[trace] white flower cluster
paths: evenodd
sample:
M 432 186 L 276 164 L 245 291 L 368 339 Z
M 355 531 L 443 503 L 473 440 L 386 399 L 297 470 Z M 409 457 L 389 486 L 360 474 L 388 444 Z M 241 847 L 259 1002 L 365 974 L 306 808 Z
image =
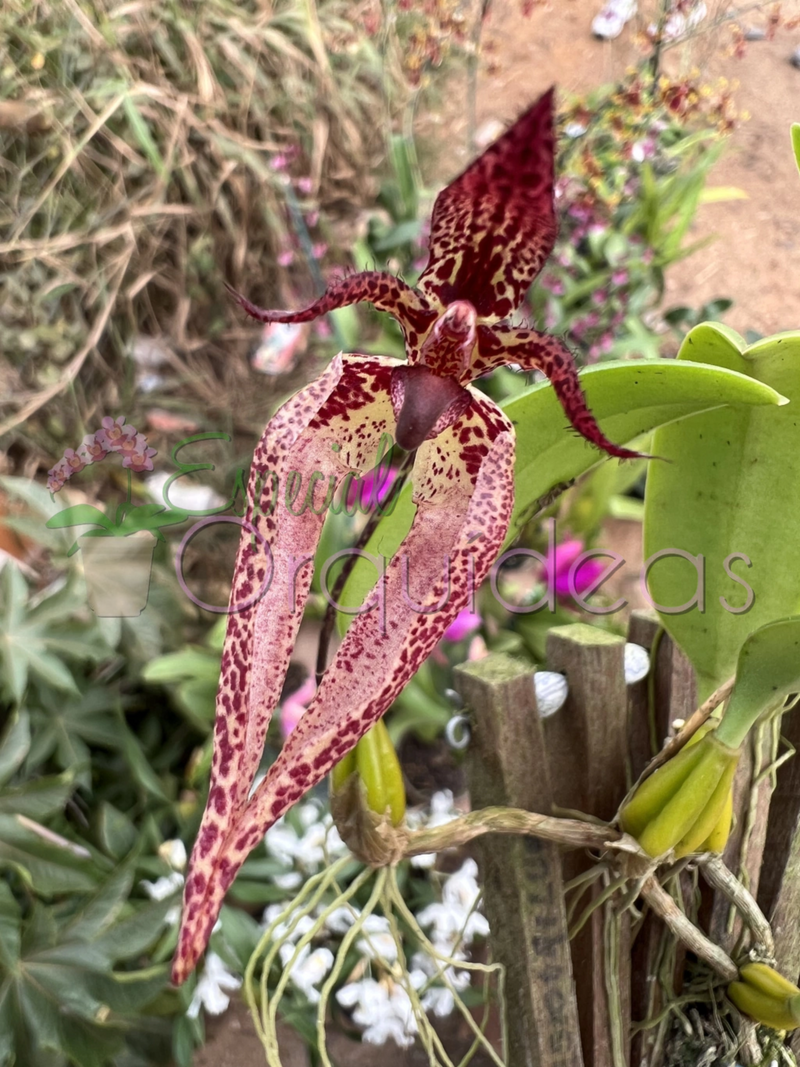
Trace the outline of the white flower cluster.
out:
M 430 904 L 417 917 L 421 927 L 432 928 L 431 942 L 436 956 L 422 951 L 415 953 L 407 980 L 411 989 L 422 992 L 420 999 L 422 1009 L 439 1017 L 448 1016 L 455 1009 L 455 994 L 470 985 L 470 971 L 451 965 L 444 966 L 437 957 L 453 960 L 466 960 L 466 949 L 477 936 L 485 936 L 489 930 L 487 920 L 477 910 L 480 891 L 476 878 L 478 866 L 469 858 L 460 869 L 444 881 L 441 903 Z M 338 1002 L 344 1007 L 352 1010 L 353 1021 L 364 1028 L 362 1040 L 381 1045 L 391 1037 L 399 1047 L 410 1047 L 418 1028 L 409 991 L 390 977 L 377 981 L 370 976 L 344 986 L 336 995 Z M 388 929 L 388 921 L 378 916 L 369 916 L 365 923 L 366 937 L 357 943 L 362 954 L 370 958 L 377 955 L 386 963 L 394 962 L 397 951 Z M 391 955 L 384 954 L 391 940 Z
M 277 887 L 288 891 L 298 889 L 308 875 L 315 873 L 329 862 L 345 854 L 348 850 L 334 825 L 329 812 L 323 812 L 322 805 L 313 800 L 299 806 L 295 813 L 302 831 L 299 835 L 285 817 L 278 820 L 267 832 L 264 838 L 267 852 L 290 869 L 274 878 Z
M 430 812 L 410 812 L 406 818 L 410 829 L 437 828 L 455 819 L 459 813 L 455 808 L 452 791 L 444 790 L 434 793 L 430 800 Z M 410 861 L 413 866 L 420 868 L 431 868 L 435 864 L 437 853 L 433 852 L 422 854 L 412 857 Z

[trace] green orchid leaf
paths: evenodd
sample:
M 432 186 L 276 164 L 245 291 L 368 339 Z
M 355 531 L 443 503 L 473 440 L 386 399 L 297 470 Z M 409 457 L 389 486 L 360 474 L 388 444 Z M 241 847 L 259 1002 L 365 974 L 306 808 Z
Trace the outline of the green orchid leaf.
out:
M 661 360 L 608 363 L 586 369 L 580 376 L 589 404 L 607 435 L 622 445 L 660 426 L 727 405 L 753 406 L 771 413 L 783 398 L 770 386 L 724 367 Z M 583 472 L 609 461 L 583 440 L 571 435 L 565 425 L 565 417 L 551 386 L 544 381 L 501 405 L 516 427 L 517 436 L 515 477 L 516 501 L 506 545 L 510 544 L 547 496 L 560 485 L 568 485 Z M 411 488 L 407 485 L 392 513 L 381 521 L 366 547 L 366 552 L 392 558 L 410 526 L 415 509 L 411 499 Z M 341 603 L 351 608 L 360 605 L 375 581 L 375 566 L 359 558 L 345 588 Z M 352 616 L 340 615 L 340 628 L 345 630 Z M 649 468 L 667 466 L 654 460 Z
M 88 504 L 78 504 L 66 508 L 50 518 L 45 525 L 51 529 L 60 529 L 80 525 L 98 525 L 109 531 L 114 530 L 114 522 L 96 507 Z
M 13 713 L 9 718 L 6 729 L 0 744 L 0 786 L 5 785 L 13 776 L 25 759 L 29 751 L 31 742 L 30 723 L 29 714 L 25 711 Z
M 177 524 L 186 521 L 189 513 L 175 509 L 169 509 L 159 504 L 146 504 L 129 509 L 117 528 L 118 535 L 123 536 L 140 531 L 148 531 L 156 533 L 163 527 Z
M 748 374 L 752 380 L 773 388 L 794 402 L 779 409 L 755 406 L 719 409 L 656 431 L 652 450 L 671 462 L 650 465 L 645 500 L 644 546 L 646 559 L 661 551 L 673 554 L 654 563 L 648 574 L 649 591 L 668 631 L 688 655 L 698 673 L 702 693 L 708 693 L 732 674 L 746 636 L 762 625 L 794 613 L 800 605 L 800 422 L 795 408 L 800 401 L 800 332 L 780 334 L 749 345 L 735 332 L 714 322 L 696 326 L 685 338 L 677 364 L 710 363 Z M 676 555 L 679 551 L 697 558 L 693 561 Z
M 717 739 L 733 748 L 740 746 L 749 730 L 763 712 L 779 708 L 789 694 L 800 692 L 800 616 L 793 616 L 763 626 L 748 636 L 739 653 L 735 685 L 726 707 L 722 721 L 716 731 Z
M 800 123 L 795 123 L 792 125 L 791 132 L 792 144 L 796 163 L 799 171 L 800 171 Z

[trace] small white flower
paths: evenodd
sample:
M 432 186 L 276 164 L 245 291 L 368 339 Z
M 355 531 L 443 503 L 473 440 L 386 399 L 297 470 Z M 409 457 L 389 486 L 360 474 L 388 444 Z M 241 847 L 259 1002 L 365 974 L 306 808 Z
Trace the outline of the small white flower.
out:
M 203 972 L 196 986 L 186 1014 L 190 1018 L 197 1018 L 202 1005 L 209 1014 L 218 1015 L 226 1010 L 230 1002 L 229 992 L 237 991 L 241 985 L 241 979 L 229 972 L 221 958 L 215 952 L 208 952 Z
M 306 997 L 311 1005 L 319 1002 L 320 994 L 316 986 L 327 974 L 332 966 L 334 961 L 333 953 L 327 948 L 317 948 L 312 953 L 310 945 L 305 945 L 301 950 L 289 973 L 291 981 Z M 295 951 L 294 945 L 285 942 L 280 948 L 279 952 L 282 964 L 287 967 Z
M 173 839 L 162 842 L 158 849 L 158 856 L 170 865 L 174 871 L 182 871 L 186 868 L 187 856 L 186 847 L 180 839 Z
M 179 890 L 184 885 L 184 876 L 178 871 L 174 871 L 170 874 L 159 878 L 154 882 L 144 879 L 139 882 L 150 899 L 158 901 L 165 900 Z
M 303 881 L 303 875 L 299 872 L 293 871 L 290 871 L 273 876 L 273 882 L 278 888 L 285 891 L 290 891 L 299 888 Z
M 336 995 L 338 1001 L 343 1007 L 353 1009 L 352 1019 L 356 1024 L 363 1027 L 362 1040 L 367 1043 L 384 1044 L 391 1037 L 399 1047 L 408 1048 L 413 1044 L 417 1026 L 409 996 L 401 986 L 393 984 L 390 992 L 385 985 L 370 978 L 366 978 L 342 988 Z
M 272 937 L 274 942 L 286 941 L 292 944 L 307 933 L 315 926 L 316 920 L 310 915 L 305 915 L 299 918 L 293 928 L 292 926 L 296 916 L 296 911 L 292 911 L 283 922 L 278 923 L 273 932 Z M 264 926 L 268 927 L 280 917 L 286 910 L 286 904 L 272 904 L 267 907 L 263 913 L 262 922 Z
M 485 916 L 475 910 L 480 894 L 480 889 L 477 882 L 477 865 L 473 859 L 467 859 L 459 870 L 450 876 L 443 885 L 442 903 L 432 903 L 416 916 L 423 927 L 433 927 L 433 941 L 447 947 L 448 953 L 462 944 L 469 944 L 477 936 L 486 936 L 489 932 L 489 926 Z
M 569 122 L 564 128 L 564 132 L 566 136 L 572 139 L 578 138 L 585 133 L 587 128 L 584 124 L 577 122 Z
M 360 914 L 360 909 L 347 905 L 342 905 L 331 912 L 325 921 L 325 925 L 329 932 L 342 937 L 349 930 Z
M 358 939 L 355 946 L 362 956 L 369 959 L 380 958 L 387 963 L 393 963 L 398 958 L 398 950 L 393 936 L 390 931 L 390 924 L 384 916 L 368 915 L 363 924 L 362 929 L 365 935 Z

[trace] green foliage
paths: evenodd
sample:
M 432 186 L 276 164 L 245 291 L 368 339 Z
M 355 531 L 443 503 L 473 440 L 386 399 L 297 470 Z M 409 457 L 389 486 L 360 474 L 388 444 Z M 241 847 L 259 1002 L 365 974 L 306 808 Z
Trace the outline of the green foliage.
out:
M 726 407 L 656 431 L 653 451 L 670 462 L 651 464 L 646 491 L 644 539 L 646 557 L 662 550 L 678 550 L 703 557 L 705 606 L 676 614 L 662 613 L 663 624 L 692 660 L 704 691 L 710 691 L 733 673 L 742 642 L 753 629 L 795 612 L 800 602 L 800 570 L 796 549 L 800 541 L 800 428 L 794 407 L 800 402 L 800 333 L 783 333 L 748 345 L 737 333 L 725 327 L 708 322 L 692 329 L 681 348 L 678 363 L 700 362 L 734 370 L 768 386 L 792 401 L 784 407 Z M 675 557 L 658 560 L 649 573 L 649 589 L 656 604 L 670 609 L 696 600 L 699 573 L 689 560 Z M 755 597 L 750 607 L 745 582 L 753 589 Z M 736 578 L 727 572 L 725 561 L 736 553 L 729 565 Z
M 800 123 L 793 123 L 791 130 L 792 145 L 798 169 L 800 172 Z
M 174 934 L 165 917 L 177 899 L 148 900 L 140 888 L 141 878 L 166 876 L 170 868 L 155 852 L 165 838 L 191 834 L 176 802 L 184 768 L 197 735 L 155 699 L 145 703 L 136 678 L 138 643 L 126 636 L 127 663 L 116 650 L 123 630 L 94 619 L 85 605 L 85 590 L 76 573 L 34 594 L 12 560 L 0 575 L 3 607 L 0 632 L 4 684 L 0 704 L 5 726 L 0 742 L 0 1015 L 0 1065 L 44 1064 L 54 1067 L 110 1067 L 111 1063 L 148 1064 L 165 1063 L 172 1053 L 172 1019 L 184 1012 L 192 987 L 177 995 L 166 991 Z M 185 1067 L 199 1031 L 193 1022 L 183 1040 L 189 1050 L 178 1062 Z
M 109 511 L 115 510 L 114 518 L 90 504 L 80 504 L 65 508 L 48 520 L 47 527 L 51 529 L 62 529 L 82 525 L 90 525 L 100 528 L 86 532 L 88 536 L 107 536 L 124 537 L 139 531 L 148 531 L 154 534 L 159 541 L 166 542 L 162 530 L 166 526 L 180 524 L 187 519 L 188 513 L 177 509 L 170 509 L 157 503 L 150 503 L 135 506 L 129 504 L 118 507 L 110 506 Z M 68 554 L 72 554 L 80 547 L 76 540 Z

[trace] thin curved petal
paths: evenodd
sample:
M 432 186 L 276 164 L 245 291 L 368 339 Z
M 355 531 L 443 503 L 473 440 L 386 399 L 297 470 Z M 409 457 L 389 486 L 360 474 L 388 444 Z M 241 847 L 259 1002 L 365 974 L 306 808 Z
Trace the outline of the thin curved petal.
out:
M 550 381 L 569 421 L 582 437 L 610 455 L 621 459 L 651 458 L 616 445 L 603 434 L 586 402 L 573 356 L 565 344 L 556 337 L 531 329 L 498 325 L 478 327 L 478 349 L 471 366 L 472 375 L 476 376 L 510 363 L 518 364 L 523 370 L 541 370 Z
M 199 909 L 185 918 L 172 980 L 180 983 L 192 969 L 205 946 L 227 890 L 250 851 L 259 843 L 267 829 L 300 797 L 330 770 L 384 712 L 436 645 L 489 570 L 505 538 L 513 504 L 514 433 L 510 422 L 489 399 L 476 392 L 472 407 L 453 426 L 420 448 L 414 474 L 418 509 L 410 532 L 384 574 L 385 614 L 378 605 L 355 619 L 311 702 L 265 778 L 230 831 L 222 847 L 214 878 L 207 880 Z
M 395 426 L 389 391 L 390 374 L 397 362 L 385 357 L 337 356 L 321 378 L 288 401 L 270 421 L 255 453 L 248 486 L 248 507 L 234 573 L 218 695 L 209 797 L 193 851 L 184 894 L 184 909 L 176 967 L 184 978 L 187 938 L 192 941 L 208 885 L 219 878 L 224 867 L 223 844 L 244 807 L 262 756 L 266 731 L 278 699 L 310 587 L 314 557 L 330 497 L 351 470 L 368 470 L 373 464 L 381 435 Z
M 385 272 L 368 271 L 348 275 L 332 283 L 321 297 L 306 308 L 296 311 L 262 309 L 227 285 L 228 291 L 247 314 L 263 323 L 298 323 L 309 322 L 335 309 L 361 302 L 370 302 L 377 310 L 391 313 L 403 328 L 409 355 L 417 352 L 437 314 L 426 298 L 395 276 Z
M 526 291 L 552 251 L 557 233 L 554 205 L 554 152 L 553 89 L 549 90 L 468 168 L 437 196 L 432 216 L 429 261 L 416 287 L 443 308 L 456 300 L 470 301 L 483 321 L 499 321 L 518 308 Z

